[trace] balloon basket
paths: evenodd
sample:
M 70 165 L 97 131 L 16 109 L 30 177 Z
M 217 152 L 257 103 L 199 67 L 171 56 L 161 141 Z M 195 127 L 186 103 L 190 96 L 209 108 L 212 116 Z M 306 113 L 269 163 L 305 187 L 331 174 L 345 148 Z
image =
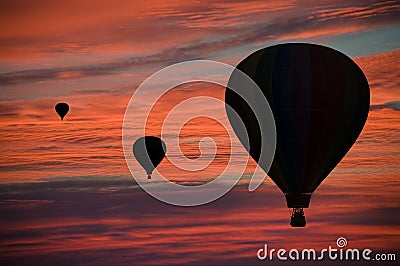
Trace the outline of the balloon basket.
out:
M 305 227 L 306 225 L 306 221 L 304 213 L 303 208 L 293 208 L 293 210 L 291 212 L 291 218 L 290 225 L 293 227 Z

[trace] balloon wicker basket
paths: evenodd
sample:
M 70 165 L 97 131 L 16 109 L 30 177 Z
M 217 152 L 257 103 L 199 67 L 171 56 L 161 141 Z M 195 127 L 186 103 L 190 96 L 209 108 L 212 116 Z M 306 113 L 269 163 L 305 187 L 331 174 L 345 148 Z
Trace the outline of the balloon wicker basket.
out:
M 291 220 L 290 225 L 293 227 L 304 227 L 306 226 L 306 222 L 304 214 L 303 208 L 293 208 L 292 212 L 291 213 Z

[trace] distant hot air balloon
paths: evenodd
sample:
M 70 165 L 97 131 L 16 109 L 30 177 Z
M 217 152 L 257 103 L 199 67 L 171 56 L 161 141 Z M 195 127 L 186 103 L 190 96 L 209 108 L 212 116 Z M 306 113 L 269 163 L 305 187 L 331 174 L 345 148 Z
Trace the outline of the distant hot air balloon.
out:
M 59 116 L 60 116 L 61 120 L 63 120 L 63 119 L 68 112 L 69 110 L 69 105 L 67 103 L 61 102 L 56 104 L 55 109 Z
M 304 227 L 306 223 L 303 208 L 308 208 L 311 196 L 319 185 L 335 167 L 350 149 L 360 134 L 368 116 L 370 99 L 369 85 L 361 69 L 347 56 L 333 49 L 319 45 L 302 43 L 289 43 L 268 47 L 255 52 L 240 62 L 237 68 L 245 73 L 255 81 L 267 99 L 274 116 L 277 134 L 277 140 L 275 154 L 272 164 L 268 172 L 269 176 L 283 192 L 286 198 L 288 208 L 293 208 L 291 218 L 291 227 Z M 250 143 L 248 150 L 250 154 L 265 171 L 264 162 L 259 162 L 261 137 L 258 122 L 249 106 L 238 94 L 227 88 L 225 95 L 225 102 L 236 111 L 245 124 Z M 234 115 L 226 108 L 228 116 L 235 131 Z M 249 95 L 253 93 L 250 88 L 246 91 Z M 233 71 L 230 82 L 235 74 Z
M 149 179 L 151 179 L 151 175 L 153 171 L 159 164 L 163 159 L 165 157 L 166 149 L 165 143 L 160 138 L 153 136 L 146 136 L 138 139 L 133 145 L 133 153 L 135 157 L 139 163 L 146 171 Z

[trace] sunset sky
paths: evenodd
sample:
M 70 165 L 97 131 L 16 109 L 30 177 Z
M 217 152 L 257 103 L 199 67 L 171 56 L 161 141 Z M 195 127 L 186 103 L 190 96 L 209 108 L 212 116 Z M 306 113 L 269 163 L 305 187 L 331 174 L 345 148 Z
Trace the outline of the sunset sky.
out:
M 393 252 L 400 260 L 400 81 L 400 1 L 319 0 L 291 1 L 276 0 L 268 1 L 113 1 L 109 0 L 89 1 L 13 0 L 0 3 L 0 258 L 0 265 L 145 265 L 194 264 L 245 265 L 270 263 L 257 261 L 256 252 L 266 243 L 274 248 L 314 248 L 319 250 L 335 244 L 338 237 L 346 237 L 350 247 L 370 248 L 377 252 Z M 200 156 L 199 141 L 207 136 L 215 140 L 217 153 L 211 164 L 200 172 L 189 172 L 178 169 L 169 161 L 177 155 L 173 153 L 160 164 L 159 171 L 172 181 L 182 184 L 197 184 L 209 182 L 222 172 L 230 155 L 237 160 L 249 160 L 245 174 L 234 190 L 215 202 L 203 206 L 188 208 L 167 205 L 146 194 L 134 181 L 124 159 L 121 136 L 125 110 L 134 91 L 151 74 L 174 63 L 197 59 L 208 59 L 235 65 L 254 51 L 271 45 L 287 42 L 307 42 L 325 45 L 345 53 L 359 65 L 367 77 L 371 92 L 371 107 L 367 122 L 358 140 L 346 156 L 315 192 L 309 209 L 305 209 L 308 224 L 305 229 L 289 228 L 289 215 L 283 195 L 268 177 L 257 190 L 251 193 L 247 189 L 248 179 L 256 165 L 243 148 L 238 154 L 230 154 L 230 145 L 240 145 L 239 140 L 229 143 L 228 130 L 212 119 L 201 117 L 189 121 L 179 133 L 182 153 L 194 160 Z M 162 97 L 151 112 L 149 132 L 158 135 L 165 117 L 179 102 L 197 96 L 210 96 L 224 101 L 224 87 L 206 83 L 188 83 L 173 89 Z M 222 120 L 227 120 L 224 105 L 212 106 L 199 102 L 192 107 L 200 116 L 205 108 Z M 58 101 L 68 102 L 71 108 L 63 123 L 54 111 L 54 106 Z M 213 152 L 206 146 L 205 153 Z

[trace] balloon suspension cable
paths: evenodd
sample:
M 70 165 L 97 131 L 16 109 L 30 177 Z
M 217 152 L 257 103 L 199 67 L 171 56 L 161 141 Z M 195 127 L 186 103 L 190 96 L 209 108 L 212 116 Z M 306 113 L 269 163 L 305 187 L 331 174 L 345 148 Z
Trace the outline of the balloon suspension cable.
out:
M 292 208 L 291 213 L 292 218 L 294 215 L 299 215 L 304 216 L 304 212 L 303 208 Z

